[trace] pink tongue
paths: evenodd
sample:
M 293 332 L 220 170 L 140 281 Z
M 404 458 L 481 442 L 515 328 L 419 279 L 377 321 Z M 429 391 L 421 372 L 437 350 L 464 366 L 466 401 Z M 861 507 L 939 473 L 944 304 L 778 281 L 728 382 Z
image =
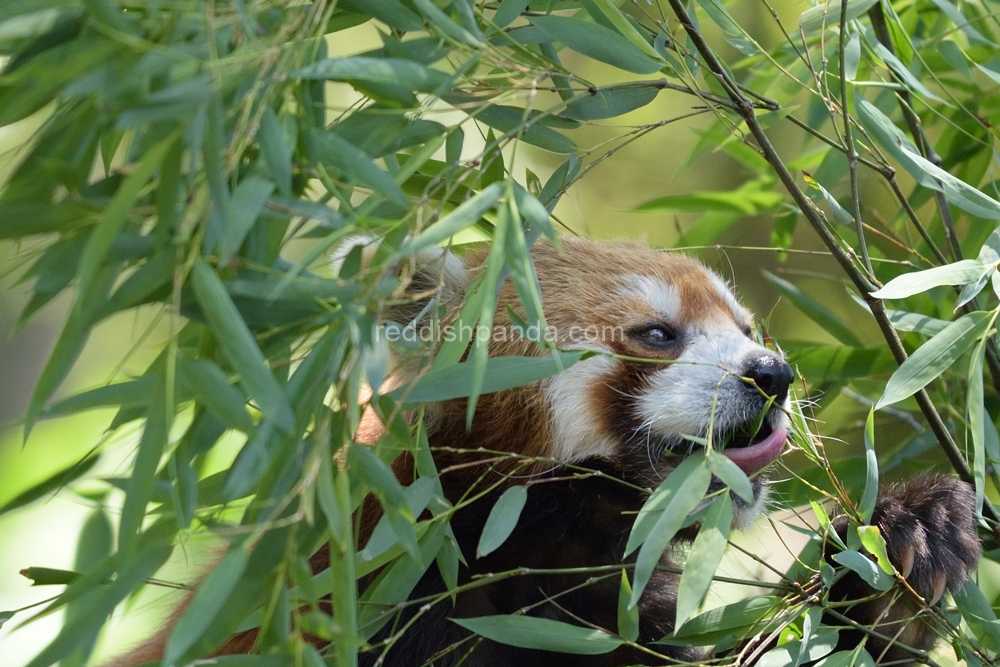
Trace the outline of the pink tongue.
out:
M 759 443 L 746 447 L 726 449 L 722 452 L 727 456 L 749 476 L 759 472 L 780 455 L 784 447 L 788 435 L 784 428 L 777 428 L 769 436 Z

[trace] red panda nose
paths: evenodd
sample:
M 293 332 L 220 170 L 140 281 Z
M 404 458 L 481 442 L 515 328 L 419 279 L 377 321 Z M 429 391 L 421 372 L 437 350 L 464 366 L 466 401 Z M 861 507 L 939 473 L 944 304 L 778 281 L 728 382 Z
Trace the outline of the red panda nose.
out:
M 769 396 L 774 397 L 777 404 L 783 403 L 787 396 L 789 387 L 794 377 L 791 367 L 777 356 L 772 354 L 762 354 L 750 359 L 743 376 L 754 382 L 759 389 Z

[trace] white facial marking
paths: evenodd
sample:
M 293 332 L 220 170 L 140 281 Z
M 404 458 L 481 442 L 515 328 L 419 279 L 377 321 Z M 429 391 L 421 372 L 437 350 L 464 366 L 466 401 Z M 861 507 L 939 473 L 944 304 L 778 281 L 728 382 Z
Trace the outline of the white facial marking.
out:
M 674 286 L 659 279 L 640 275 L 634 275 L 629 278 L 629 284 L 619 291 L 625 295 L 636 296 L 644 300 L 655 314 L 669 322 L 675 321 L 679 318 L 681 310 L 681 296 L 679 292 Z
M 603 457 L 613 457 L 617 447 L 614 439 L 604 433 L 597 421 L 588 393 L 593 386 L 604 381 L 604 377 L 615 367 L 616 363 L 612 358 L 603 355 L 593 357 L 577 363 L 571 368 L 549 380 L 545 386 L 545 395 L 549 404 L 552 426 L 551 457 L 563 462 L 571 462 L 594 456 Z

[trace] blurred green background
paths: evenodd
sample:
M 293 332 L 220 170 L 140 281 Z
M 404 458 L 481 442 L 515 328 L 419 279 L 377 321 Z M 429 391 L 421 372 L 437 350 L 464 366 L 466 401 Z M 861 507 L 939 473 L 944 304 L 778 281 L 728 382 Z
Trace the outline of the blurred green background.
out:
M 787 278 L 851 322 L 861 340 L 872 344 L 882 341 L 869 317 L 851 301 L 843 283 L 829 277 L 842 275 L 808 228 L 801 225 L 793 237 L 797 252 L 782 256 L 769 246 L 774 216 L 717 221 L 705 218 L 695 227 L 693 214 L 632 213 L 634 207 L 657 197 L 703 190 L 730 190 L 751 176 L 738 162 L 700 137 L 713 118 L 708 114 L 664 125 L 618 151 L 596 167 L 562 199 L 555 213 L 562 231 L 600 239 L 631 238 L 664 248 L 698 244 L 699 232 L 714 224 L 726 229 L 706 248 L 689 249 L 736 284 L 743 302 L 757 313 L 778 341 L 789 340 L 835 343 L 833 338 L 780 299 L 763 275 L 766 270 Z M 68 302 L 57 298 L 24 327 L 18 327 L 17 316 L 27 297 L 29 284 L 19 283 L 20 275 L 45 242 L 34 245 L 0 244 L 0 504 L 80 458 L 101 439 L 113 411 L 100 411 L 38 424 L 26 444 L 18 422 L 43 363 L 64 321 Z M 0 518 L 0 609 L 15 609 L 50 596 L 46 588 L 34 588 L 17 572 L 28 565 L 72 569 L 77 536 L 90 510 L 99 502 L 106 502 L 113 512 L 119 498 L 89 495 L 85 484 L 73 487 L 82 493 L 64 492 Z M 98 327 L 78 363 L 56 398 L 143 371 L 165 336 L 163 323 L 144 315 L 115 316 Z M 571 135 L 582 146 L 598 146 L 631 127 L 660 123 L 689 113 L 696 98 L 663 90 L 655 102 L 612 122 L 585 125 Z M 58 629 L 59 615 L 19 628 L 17 619 L 0 630 L 0 667 L 19 667 L 42 648 Z M 843 399 L 822 413 L 821 433 L 846 439 L 841 451 L 830 450 L 832 458 L 861 451 L 858 428 L 869 406 Z M 0 183 L 8 176 L 44 112 L 0 131 Z M 780 37 L 763 3 L 741 2 L 730 10 L 765 47 Z M 91 476 L 122 474 L 135 445 L 134 428 L 115 435 Z M 330 56 L 361 52 L 380 44 L 374 26 L 367 24 L 338 34 L 329 42 Z M 781 130 L 771 134 L 779 151 L 799 169 L 815 168 L 808 157 L 814 148 L 800 131 Z M 563 159 L 522 144 L 514 157 L 514 172 L 522 183 L 525 167 L 545 179 Z M 156 623 L 164 611 L 156 598 L 172 594 L 166 590 L 135 602 L 126 629 Z M 598 83 L 622 79 L 623 73 L 567 52 L 567 66 Z M 883 443 L 912 435 L 911 425 L 883 412 L 878 428 Z M 347 85 L 330 84 L 328 118 L 334 118 L 358 98 Z M 775 5 L 788 25 L 810 5 L 804 0 L 789 0 Z M 175 556 L 179 576 L 199 570 L 199 554 Z M 863 196 L 874 199 L 889 196 L 885 184 L 862 181 Z M 464 151 L 471 155 L 481 150 L 484 141 L 468 132 Z

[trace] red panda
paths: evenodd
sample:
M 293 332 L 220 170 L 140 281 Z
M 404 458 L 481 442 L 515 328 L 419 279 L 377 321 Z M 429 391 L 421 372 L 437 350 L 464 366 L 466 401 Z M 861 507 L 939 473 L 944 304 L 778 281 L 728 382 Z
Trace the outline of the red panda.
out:
M 619 582 L 614 578 L 591 581 L 586 568 L 627 564 L 625 545 L 636 514 L 649 494 L 706 437 L 752 478 L 754 503 L 733 495 L 734 525 L 748 526 L 761 509 L 768 490 L 763 472 L 786 448 L 791 369 L 780 354 L 753 340 L 751 315 L 737 300 L 724 280 L 695 260 L 631 243 L 602 243 L 566 237 L 559 248 L 541 241 L 531 250 L 547 323 L 556 347 L 598 351 L 562 373 L 535 384 L 481 396 L 468 429 L 464 399 L 427 406 L 425 423 L 444 491 L 450 501 L 503 482 L 482 500 L 456 512 L 450 524 L 467 565 L 460 570 L 460 584 L 482 574 L 526 568 L 538 573 L 470 589 L 429 608 L 409 608 L 373 637 L 359 664 L 392 666 L 607 665 L 698 663 L 710 655 L 702 649 L 654 644 L 673 630 L 679 566 L 669 548 L 639 601 L 639 642 L 651 652 L 625 646 L 604 655 L 566 655 L 513 647 L 473 636 L 450 619 L 515 613 L 527 609 L 532 615 L 616 631 Z M 961 585 L 979 558 L 973 497 L 967 485 L 942 477 L 919 479 L 880 496 L 873 520 L 886 537 L 890 556 L 918 593 L 933 601 Z M 936 636 L 917 622 L 905 625 L 917 602 L 893 605 L 848 575 L 830 592 L 835 599 L 870 598 L 849 612 L 860 622 L 879 625 L 879 633 L 920 651 L 931 647 Z M 436 294 L 445 304 L 457 305 L 485 254 L 465 258 L 435 249 L 421 256 L 410 291 Z M 512 534 L 499 549 L 476 559 L 476 545 L 492 504 L 504 487 L 531 479 L 526 505 Z M 534 342 L 518 335 L 509 309 L 517 309 L 517 293 L 508 280 L 501 289 L 493 327 L 509 333 L 491 336 L 490 356 L 540 354 Z M 913 653 L 876 637 L 867 639 L 867 650 L 883 660 L 913 661 Z M 422 599 L 447 590 L 437 567 L 431 565 L 409 596 Z M 411 459 L 402 456 L 394 464 L 398 479 L 409 484 L 415 476 Z M 253 632 L 234 639 L 220 654 L 251 649 Z M 404 321 L 422 310 L 419 303 L 391 314 Z M 853 649 L 861 639 L 844 630 L 840 643 Z M 372 524 L 376 503 L 369 503 L 365 523 Z M 411 627 L 388 642 L 394 627 Z M 143 660 L 155 658 L 155 648 L 140 655 Z M 325 568 L 321 551 L 312 565 Z M 471 452 L 516 454 L 509 458 Z M 126 658 L 117 667 L 138 663 Z M 715 479 L 712 490 L 725 488 Z

